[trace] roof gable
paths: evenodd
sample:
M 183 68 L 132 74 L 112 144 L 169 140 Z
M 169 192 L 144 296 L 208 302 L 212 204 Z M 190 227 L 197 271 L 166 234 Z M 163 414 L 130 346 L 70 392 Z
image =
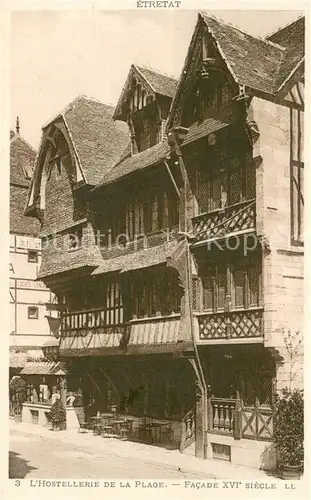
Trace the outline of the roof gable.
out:
M 140 85 L 146 96 L 146 101 L 151 95 L 154 100 L 157 95 L 161 95 L 171 99 L 174 95 L 178 82 L 178 80 L 172 76 L 166 75 L 156 70 L 132 64 L 114 112 L 113 118 L 116 120 L 120 119 L 121 120 L 126 121 L 123 108 L 128 103 L 131 93 L 133 79 Z
M 33 173 L 36 155 L 36 151 L 18 134 L 11 131 L 10 136 L 10 224 L 10 233 L 14 234 L 29 235 L 36 236 L 40 229 L 40 225 L 36 219 L 25 217 L 24 212 L 28 194 L 28 191 Z
M 10 183 L 25 187 L 29 187 L 31 179 L 33 175 L 34 167 L 36 156 L 36 151 L 19 135 L 11 131 L 10 138 Z
M 122 123 L 115 123 L 112 119 L 113 107 L 80 95 L 52 120 L 44 126 L 38 157 L 36 162 L 34 178 L 30 191 L 26 212 L 30 215 L 36 212 L 35 206 L 39 197 L 41 188 L 42 174 L 49 149 L 53 143 L 53 129 L 59 130 L 63 135 L 67 143 L 76 174 L 72 182 L 80 182 L 95 186 L 109 171 L 118 159 L 128 143 L 128 133 L 127 126 Z
M 292 23 L 282 28 L 268 37 L 267 40 L 277 43 L 286 49 L 283 54 L 282 60 L 276 80 L 276 89 L 278 90 L 282 85 L 291 75 L 304 58 L 305 48 L 305 17 L 301 17 Z
M 151 69 L 143 66 L 136 66 L 137 70 L 142 74 L 146 81 L 151 87 L 155 93 L 172 98 L 174 96 L 178 83 L 178 79 L 172 76 L 167 75 L 156 70 Z
M 216 41 L 221 53 L 237 83 L 258 90 L 269 93 L 274 93 L 275 83 L 275 75 L 281 62 L 284 48 L 267 40 L 258 38 L 246 33 L 235 27 L 207 15 L 203 12 L 202 16 L 209 32 Z
M 122 123 L 115 123 L 112 118 L 114 107 L 85 97 L 78 97 L 65 111 L 63 115 L 65 123 L 73 143 L 75 149 L 87 184 L 96 185 L 111 168 L 120 156 L 121 153 L 128 144 L 128 131 L 127 126 Z
M 287 27 L 282 29 L 265 39 L 255 37 L 231 25 L 213 17 L 203 12 L 199 14 L 198 19 L 187 54 L 183 70 L 175 93 L 167 126 L 167 129 L 180 124 L 181 112 L 180 98 L 187 90 L 190 78 L 197 68 L 199 59 L 203 57 L 202 48 L 202 38 L 206 36 L 211 37 L 223 62 L 236 83 L 250 89 L 272 95 L 276 95 L 283 81 L 288 78 L 302 59 L 304 52 L 304 19 L 299 19 Z

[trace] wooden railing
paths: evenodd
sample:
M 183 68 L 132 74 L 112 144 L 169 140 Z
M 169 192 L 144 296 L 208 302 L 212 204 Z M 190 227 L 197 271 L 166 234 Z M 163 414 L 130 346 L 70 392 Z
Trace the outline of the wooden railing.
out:
M 273 439 L 273 424 L 274 408 L 268 406 L 260 405 L 258 398 L 256 398 L 254 406 L 245 406 L 238 392 L 236 399 L 216 398 L 212 397 L 208 399 L 208 431 L 212 433 L 217 433 L 225 435 L 230 435 L 237 439 L 243 438 L 247 439 L 262 440 L 269 441 Z
M 61 332 L 64 333 L 73 331 L 80 332 L 78 331 L 89 330 L 87 331 L 93 330 L 100 329 L 104 328 L 108 334 L 109 329 L 114 329 L 115 332 L 116 327 L 123 327 L 122 323 L 115 323 L 111 322 L 110 317 L 112 311 L 105 309 L 99 308 L 97 309 L 71 312 L 67 313 L 63 313 L 61 317 Z
M 232 435 L 234 427 L 234 417 L 236 406 L 236 399 L 212 398 L 208 399 L 208 416 L 209 430 L 218 431 L 221 433 L 229 434 Z
M 261 338 L 263 337 L 263 309 L 259 308 L 245 310 L 213 313 L 196 313 L 199 326 L 199 340 L 213 340 L 222 339 Z
M 180 451 L 182 451 L 189 446 L 195 441 L 195 411 L 194 409 L 190 409 L 185 415 L 182 420 L 182 434 L 181 438 Z
M 256 225 L 256 207 L 255 200 L 249 200 L 219 210 L 197 216 L 192 219 L 193 232 L 197 242 L 218 238 L 225 237 L 226 235 L 255 229 Z

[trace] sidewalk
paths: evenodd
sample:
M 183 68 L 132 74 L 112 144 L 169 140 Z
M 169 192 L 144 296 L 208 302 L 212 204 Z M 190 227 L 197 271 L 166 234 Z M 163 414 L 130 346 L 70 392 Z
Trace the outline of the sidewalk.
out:
M 128 441 L 123 441 L 113 438 L 103 438 L 88 432 L 83 434 L 71 430 L 63 431 L 51 431 L 50 429 L 31 424 L 17 422 L 10 420 L 10 429 L 15 432 L 23 434 L 64 441 L 71 444 L 74 448 L 86 450 L 99 456 L 113 455 L 118 457 L 131 458 L 141 461 L 147 464 L 170 470 L 177 470 L 192 475 L 197 478 L 207 477 L 215 479 L 230 479 L 268 481 L 273 479 L 273 482 L 280 481 L 278 478 L 272 477 L 263 471 L 245 467 L 233 465 L 221 460 L 200 460 L 195 457 L 183 454 L 176 450 L 168 450 L 159 447 Z

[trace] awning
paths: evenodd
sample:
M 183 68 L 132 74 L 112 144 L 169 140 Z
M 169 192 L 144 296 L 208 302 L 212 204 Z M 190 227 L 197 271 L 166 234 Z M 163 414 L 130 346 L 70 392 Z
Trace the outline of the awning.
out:
M 122 344 L 124 339 L 124 327 L 117 327 L 111 327 L 108 332 L 107 329 L 103 330 L 99 329 L 95 332 L 86 330 L 84 334 L 61 337 L 60 346 L 60 354 L 63 356 L 76 356 L 95 355 L 122 354 L 123 352 Z
M 40 362 L 28 362 L 19 374 L 23 375 L 61 375 L 66 374 L 59 362 L 42 361 Z
M 189 131 L 185 137 L 184 141 L 182 142 L 182 146 L 199 139 L 204 137 L 221 129 L 228 126 L 230 124 L 224 121 L 220 121 L 211 117 L 201 122 L 196 122 L 190 127 Z
M 59 339 L 57 339 L 54 337 L 51 338 L 44 343 L 42 347 L 44 348 L 49 347 L 58 347 L 59 345 Z
M 177 246 L 177 241 L 172 241 L 164 244 L 144 249 L 137 252 L 106 260 L 104 264 L 100 265 L 97 269 L 93 271 L 92 275 L 98 275 L 114 271 L 127 272 L 142 268 L 152 267 L 166 262 L 169 257 L 173 254 Z
M 44 358 L 44 355 L 42 349 L 32 349 L 34 350 L 29 350 L 22 352 L 20 352 L 10 351 L 9 356 L 9 367 L 18 369 L 19 368 L 24 368 L 25 365 L 30 361 L 39 361 Z
M 171 353 L 189 350 L 193 350 L 193 343 L 179 341 L 180 327 L 180 315 L 176 315 L 178 314 L 165 317 L 157 317 L 145 320 L 135 320 L 131 322 L 129 340 L 125 350 L 129 354 L 146 354 L 167 353 Z

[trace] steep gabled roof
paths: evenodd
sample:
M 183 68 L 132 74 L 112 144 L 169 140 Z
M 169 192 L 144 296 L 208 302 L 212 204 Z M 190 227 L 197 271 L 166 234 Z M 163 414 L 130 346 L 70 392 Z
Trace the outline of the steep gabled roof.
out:
M 58 116 L 63 118 L 77 155 L 86 183 L 93 185 L 97 184 L 115 163 L 126 146 L 128 142 L 128 129 L 125 124 L 118 122 L 114 122 L 112 118 L 114 107 L 84 96 L 79 96 L 62 111 Z
M 121 153 L 129 143 L 127 124 L 114 122 L 112 118 L 114 108 L 110 105 L 106 105 L 94 99 L 84 96 L 79 96 L 44 126 L 39 152 L 36 163 L 34 177 L 27 204 L 26 213 L 32 214 L 40 192 L 40 179 L 47 147 L 47 139 L 51 126 L 55 123 L 62 126 L 67 137 L 69 148 L 76 161 L 77 170 L 80 180 L 92 186 L 98 184 L 120 157 Z
M 172 98 L 174 96 L 178 83 L 178 79 L 172 76 L 167 75 L 157 70 L 156 70 L 142 66 L 135 65 L 135 66 L 152 88 L 155 93 L 162 95 L 167 96 Z
M 202 17 L 210 33 L 215 40 L 224 59 L 232 73 L 232 75 L 239 84 L 268 93 L 274 93 L 275 85 L 275 76 L 283 57 L 284 48 L 267 40 L 252 36 L 233 26 L 210 16 L 202 12 Z
M 36 156 L 36 152 L 33 147 L 18 134 L 11 130 L 10 133 L 10 183 L 25 187 L 29 187 L 33 173 L 35 160 Z
M 40 229 L 40 225 L 36 219 L 24 216 L 24 211 L 34 166 L 36 156 L 36 152 L 20 135 L 10 130 L 10 233 L 16 234 L 36 236 Z
M 282 46 L 285 49 L 282 60 L 276 80 L 276 88 L 278 89 L 282 85 L 283 81 L 287 79 L 303 59 L 305 51 L 305 17 L 300 17 L 295 21 L 284 27 L 267 37 L 267 39 Z
M 172 76 L 167 75 L 157 70 L 138 65 L 132 64 L 130 68 L 129 72 L 114 112 L 113 118 L 117 120 L 122 116 L 122 105 L 126 99 L 127 93 L 130 88 L 131 82 L 133 77 L 139 80 L 144 86 L 148 93 L 155 95 L 157 94 L 171 98 L 174 96 L 177 86 L 178 80 Z
M 265 39 L 253 36 L 234 26 L 202 12 L 199 16 L 176 91 L 171 107 L 171 111 L 167 126 L 170 128 L 173 118 L 189 68 L 192 64 L 193 54 L 199 38 L 206 28 L 214 41 L 223 60 L 236 83 L 251 89 L 272 95 L 276 95 L 284 81 L 288 79 L 302 60 L 304 53 L 304 18 L 299 19 Z

